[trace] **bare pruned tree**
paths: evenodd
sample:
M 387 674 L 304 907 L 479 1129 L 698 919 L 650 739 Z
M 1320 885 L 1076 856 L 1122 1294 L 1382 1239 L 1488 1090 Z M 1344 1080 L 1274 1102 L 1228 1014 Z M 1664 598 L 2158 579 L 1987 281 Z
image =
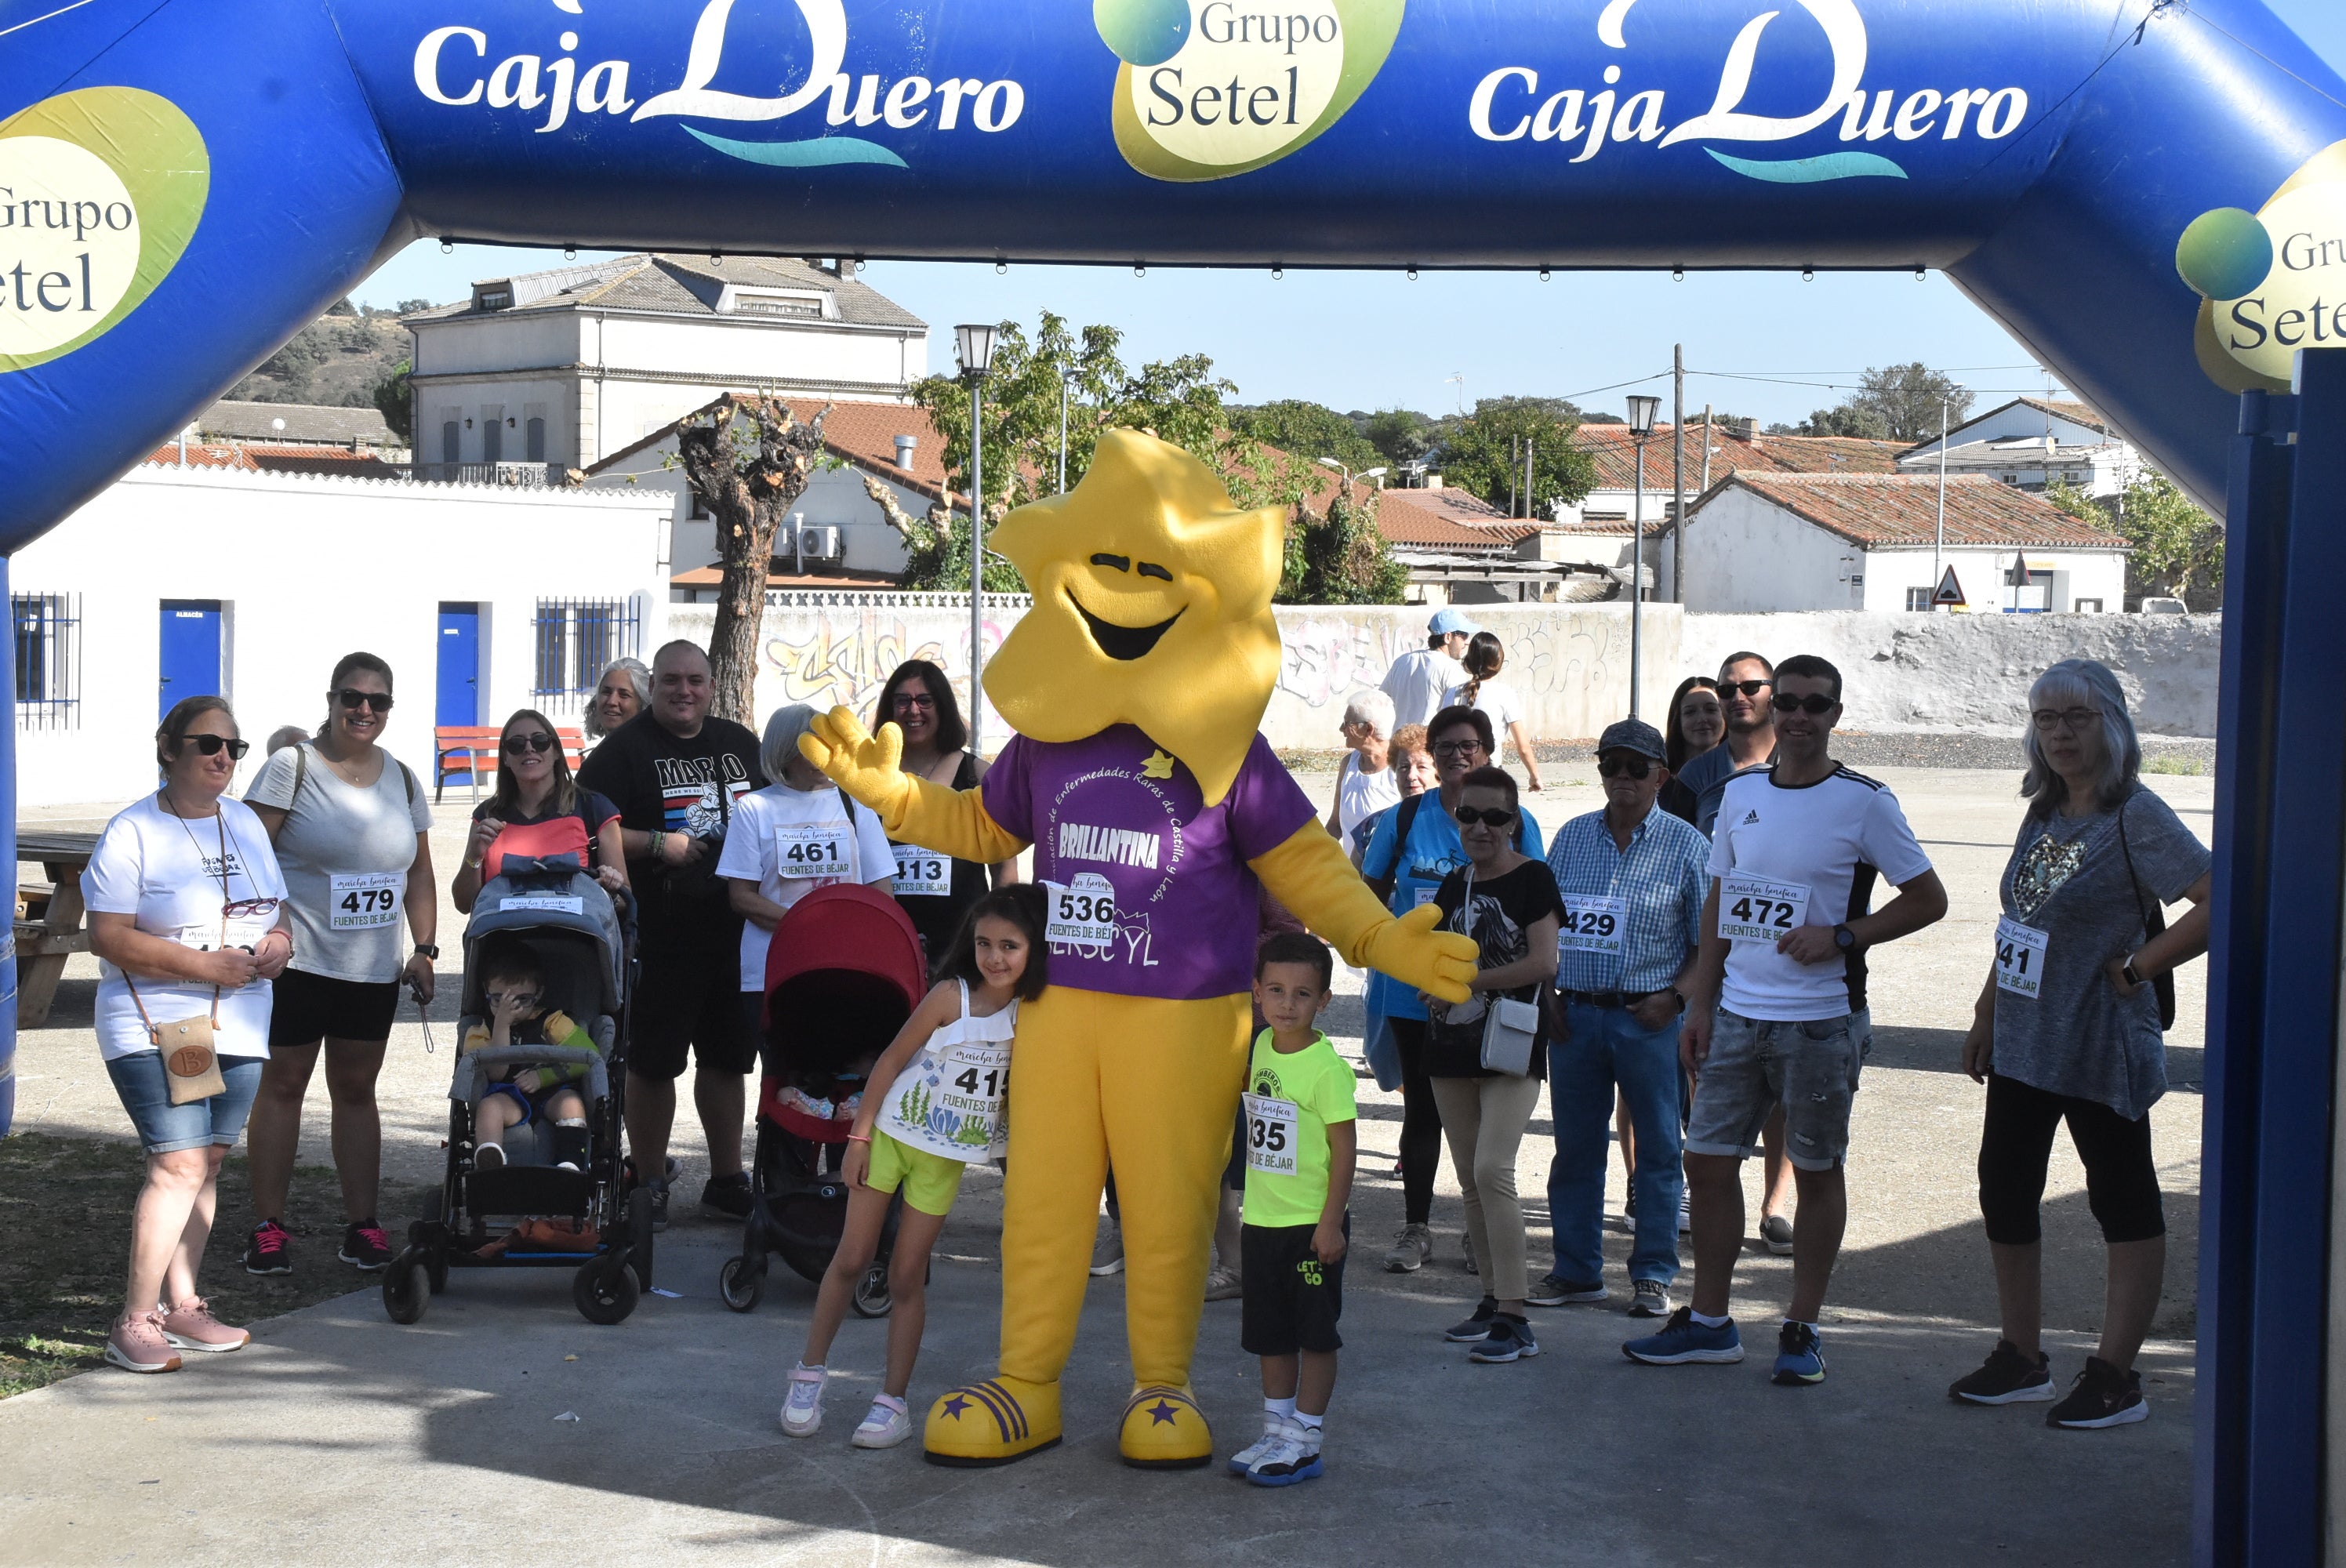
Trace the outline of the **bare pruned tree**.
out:
M 810 422 L 801 422 L 779 398 L 729 393 L 679 423 L 677 458 L 693 494 L 715 519 L 722 576 L 709 652 L 715 688 L 712 713 L 755 728 L 754 689 L 767 583 L 778 526 L 825 460 L 821 430 L 829 404 Z

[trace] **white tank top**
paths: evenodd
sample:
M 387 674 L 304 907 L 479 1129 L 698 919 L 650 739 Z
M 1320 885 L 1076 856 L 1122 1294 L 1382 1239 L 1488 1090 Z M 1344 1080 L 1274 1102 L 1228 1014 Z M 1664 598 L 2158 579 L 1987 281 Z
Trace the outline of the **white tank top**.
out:
M 910 1147 L 965 1163 L 978 1163 L 1003 1153 L 1006 1147 L 1005 1104 L 1017 1010 L 1016 1001 L 994 1014 L 979 1018 L 970 1013 L 968 985 L 962 982 L 959 1017 L 936 1030 L 888 1090 L 877 1120 L 878 1128 Z
M 1396 804 L 1400 799 L 1395 769 L 1390 759 L 1386 768 L 1374 774 L 1362 774 L 1358 768 L 1358 753 L 1347 752 L 1341 760 L 1338 801 L 1338 820 L 1341 832 L 1348 840 L 1358 824 L 1378 811 Z

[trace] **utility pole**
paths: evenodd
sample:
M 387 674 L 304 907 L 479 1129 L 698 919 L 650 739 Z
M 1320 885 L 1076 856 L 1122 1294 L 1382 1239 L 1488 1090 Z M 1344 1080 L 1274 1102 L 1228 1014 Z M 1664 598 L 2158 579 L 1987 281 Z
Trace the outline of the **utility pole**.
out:
M 1515 517 L 1518 499 L 1518 466 L 1522 454 L 1522 439 L 1518 436 L 1511 436 L 1510 490 L 1509 518 Z
M 1687 503 L 1685 478 L 1684 423 L 1684 372 L 1682 343 L 1674 345 L 1673 372 L 1674 507 L 1670 535 L 1672 565 L 1669 597 L 1672 602 L 1682 601 L 1683 524 Z
M 1523 480 L 1523 487 L 1525 505 L 1524 515 L 1528 520 L 1535 520 L 1535 437 L 1529 435 L 1525 436 Z
M 1703 418 L 1700 491 L 1706 494 L 1710 487 L 1711 451 L 1713 436 L 1712 405 L 1706 404 Z

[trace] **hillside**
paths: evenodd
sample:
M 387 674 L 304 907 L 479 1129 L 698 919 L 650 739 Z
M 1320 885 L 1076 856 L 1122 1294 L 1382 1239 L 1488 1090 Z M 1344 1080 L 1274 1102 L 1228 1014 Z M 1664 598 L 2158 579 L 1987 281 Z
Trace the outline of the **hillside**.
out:
M 359 407 L 381 404 L 375 392 L 402 372 L 412 351 L 412 338 L 398 323 L 398 312 L 369 309 L 362 313 L 345 301 L 305 327 L 226 395 L 234 400 Z M 394 429 L 405 433 L 407 412 L 403 389 L 385 412 Z M 402 309 L 422 308 L 423 301 L 408 301 Z

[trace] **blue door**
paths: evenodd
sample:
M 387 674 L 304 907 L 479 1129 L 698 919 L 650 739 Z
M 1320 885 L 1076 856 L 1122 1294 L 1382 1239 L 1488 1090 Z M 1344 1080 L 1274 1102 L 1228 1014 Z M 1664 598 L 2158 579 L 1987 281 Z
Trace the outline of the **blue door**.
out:
M 479 608 L 476 603 L 442 603 L 439 607 L 435 724 L 444 727 L 468 727 L 479 724 Z
M 160 604 L 158 679 L 158 718 L 167 713 L 177 701 L 190 696 L 221 694 L 221 602 L 167 600 Z

